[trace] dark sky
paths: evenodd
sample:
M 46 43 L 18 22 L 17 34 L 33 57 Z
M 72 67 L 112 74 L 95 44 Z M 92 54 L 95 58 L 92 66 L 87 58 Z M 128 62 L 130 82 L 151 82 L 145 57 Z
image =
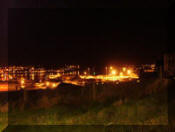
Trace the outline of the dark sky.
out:
M 166 12 L 148 12 L 144 11 L 138 12 L 126 12 L 123 10 L 116 10 L 115 12 L 112 10 L 100 10 L 92 9 L 94 10 L 80 9 L 44 9 L 40 10 L 34 9 L 9 9 L 8 42 L 8 54 L 9 64 L 67 64 L 71 63 L 75 64 L 92 65 L 103 65 L 112 63 L 121 64 L 130 64 L 151 63 L 156 61 L 161 55 L 165 48 L 167 41 Z

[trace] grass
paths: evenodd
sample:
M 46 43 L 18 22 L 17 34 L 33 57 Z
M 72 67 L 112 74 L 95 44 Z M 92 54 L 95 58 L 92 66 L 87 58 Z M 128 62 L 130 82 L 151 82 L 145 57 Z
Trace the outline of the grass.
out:
M 8 124 L 8 113 L 6 112 L 2 112 L 4 113 L 0 112 L 0 132 L 2 132 L 2 130 L 6 128 Z
M 81 102 L 78 104 L 69 104 L 62 104 L 58 104 L 53 101 L 55 100 L 57 101 L 62 98 L 56 99 L 56 91 L 54 95 L 54 99 L 52 99 L 53 94 L 51 93 L 49 96 L 46 94 L 42 97 L 34 101 L 39 103 L 37 108 L 27 107 L 29 108 L 24 110 L 14 109 L 9 112 L 9 125 L 70 125 L 103 125 L 107 127 L 113 125 L 164 125 L 168 124 L 167 97 L 167 83 L 165 80 L 162 84 L 160 80 L 154 80 L 152 79 L 147 82 L 143 82 L 143 84 L 131 84 L 133 83 L 120 84 L 121 88 L 117 89 L 113 86 L 109 87 L 104 86 L 104 89 L 101 91 L 99 91 L 99 96 L 97 96 L 97 100 L 91 101 L 91 104 L 85 101 L 78 100 Z M 106 130 L 106 128 L 100 128 L 96 130 L 95 128 L 91 128 L 92 130 L 95 129 L 94 131 L 102 131 L 102 132 Z M 70 128 L 65 128 L 63 131 L 60 127 L 60 131 L 63 132 Z M 81 128 L 75 129 L 77 132 L 85 128 Z M 41 130 L 44 132 L 45 130 L 43 126 L 41 126 Z M 101 97 L 105 97 L 105 100 L 101 101 Z M 68 95 L 69 99 L 72 100 L 71 95 Z M 8 129 L 12 129 L 17 129 L 13 127 Z M 53 106 L 48 103 L 53 103 Z M 64 100 L 67 96 L 63 97 Z M 147 94 L 143 93 L 146 91 Z M 38 106 L 41 104 L 42 107 Z M 34 129 L 30 131 L 35 131 Z
M 9 119 L 9 123 L 13 125 L 49 125 L 93 125 L 91 124 L 102 125 L 116 124 L 121 125 L 167 125 L 168 121 L 168 115 L 166 100 L 166 94 L 162 93 L 160 94 L 156 94 L 148 96 L 138 101 L 132 100 L 125 102 L 121 103 L 117 103 L 121 101 L 117 100 L 113 100 L 113 102 L 100 103 L 96 103 L 86 106 L 72 106 L 68 105 L 56 106 L 46 109 L 33 110 L 29 110 L 21 112 L 18 111 L 10 113 Z M 164 100 L 164 102 L 161 101 Z

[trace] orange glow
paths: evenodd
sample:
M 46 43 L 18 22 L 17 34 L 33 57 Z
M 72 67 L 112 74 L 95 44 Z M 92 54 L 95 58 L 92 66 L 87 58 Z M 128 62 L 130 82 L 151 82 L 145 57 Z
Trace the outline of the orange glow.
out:
M 23 78 L 21 78 L 20 82 L 21 88 L 25 88 L 25 79 Z
M 123 76 L 123 74 L 124 73 L 120 72 L 120 76 Z
M 94 79 L 94 76 L 88 75 L 90 76 L 84 76 L 80 75 L 80 78 L 85 79 Z
M 83 79 L 91 79 L 100 80 L 104 82 L 105 81 L 124 81 L 126 79 L 130 79 L 128 80 L 134 79 L 138 79 L 139 77 L 139 76 L 131 71 L 131 69 L 126 70 L 128 69 L 125 67 L 122 68 L 122 71 L 119 71 L 119 74 L 117 74 L 117 70 L 115 69 L 111 66 L 109 67 L 110 69 L 110 74 L 106 75 L 108 74 L 104 75 L 81 75 L 80 78 Z M 123 71 L 125 72 L 122 72 Z
M 114 75 L 116 75 L 116 70 L 112 70 L 111 74 Z
M 4 83 L 6 84 L 0 84 L 0 91 L 8 91 L 8 83 Z
M 57 86 L 54 82 L 52 85 L 52 88 L 55 88 Z
M 102 75 L 96 74 L 95 75 L 95 71 L 90 72 L 90 68 L 87 69 L 89 70 L 80 71 L 71 71 L 68 73 L 72 73 L 71 75 L 66 72 L 63 70 L 58 70 L 51 72 L 46 72 L 46 70 L 40 68 L 39 70 L 37 69 L 35 70 L 33 66 L 29 72 L 30 78 L 29 80 L 27 76 L 26 75 L 27 71 L 23 69 L 25 68 L 24 67 L 20 67 L 18 68 L 14 70 L 9 69 L 9 71 L 7 68 L 3 70 L 0 69 L 0 79 L 2 83 L 4 83 L 10 81 L 13 83 L 17 80 L 18 81 L 15 85 L 11 85 L 14 90 L 18 90 L 18 88 L 26 88 L 26 91 L 34 86 L 35 89 L 39 89 L 56 88 L 62 82 L 82 86 L 89 83 L 90 82 L 94 82 L 98 83 L 100 82 L 103 84 L 108 81 L 117 81 L 114 83 L 118 84 L 121 81 L 128 81 L 134 79 L 136 79 L 138 83 L 140 82 L 139 77 L 135 72 L 134 68 L 133 67 L 125 66 L 119 66 L 111 65 L 103 67 L 105 68 Z M 8 85 L 3 84 L 2 86 L 0 83 L 0 91 L 8 90 Z M 35 82 L 35 74 L 37 75 L 39 73 L 39 82 L 38 84 L 36 80 Z M 23 74 L 17 75 L 16 74 L 18 70 Z M 77 72 L 79 77 L 75 76 L 73 76 L 75 72 Z M 46 79 L 44 75 L 46 75 Z
M 87 72 L 84 72 L 84 75 L 87 75 Z
M 137 75 L 133 73 L 129 75 L 123 75 L 122 71 L 120 74 L 121 75 L 106 75 L 108 76 L 104 75 L 91 76 L 87 76 L 83 75 L 85 76 L 80 76 L 81 79 L 94 79 L 104 81 L 119 81 L 117 80 L 122 81 L 124 80 L 122 79 L 135 79 L 139 78 L 138 75 Z
M 32 80 L 36 79 L 35 78 L 34 74 L 31 74 Z
M 21 79 L 21 84 L 24 84 L 25 82 L 25 80 L 23 79 Z
M 9 79 L 12 80 L 14 78 L 10 75 L 9 74 Z
M 128 70 L 127 73 L 129 76 L 131 74 L 131 70 Z
M 49 75 L 49 79 L 55 79 L 61 76 L 60 73 L 55 74 L 57 75 Z
M 64 83 L 67 83 L 75 85 L 82 86 L 84 85 L 84 82 L 80 82 L 77 80 L 72 81 L 70 80 L 64 80 Z M 81 79 L 87 79 L 83 77 L 85 76 L 79 76 L 83 78 Z
M 126 68 L 124 67 L 122 68 L 125 73 L 126 69 Z
M 51 84 L 48 82 L 46 82 L 46 86 L 49 86 Z
M 35 83 L 35 85 L 33 86 L 37 87 L 35 88 L 46 89 L 46 87 L 44 83 Z

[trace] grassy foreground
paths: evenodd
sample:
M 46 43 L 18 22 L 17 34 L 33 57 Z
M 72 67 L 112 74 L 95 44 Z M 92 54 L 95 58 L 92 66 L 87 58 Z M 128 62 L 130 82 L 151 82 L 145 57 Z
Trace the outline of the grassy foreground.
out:
M 46 109 L 33 110 L 29 110 L 24 112 L 17 111 L 13 113 L 10 113 L 9 119 L 9 123 L 15 125 L 95 125 L 131 125 L 167 125 L 168 121 L 168 115 L 167 106 L 166 102 L 162 102 L 162 99 L 158 101 L 158 98 L 166 98 L 164 94 L 160 95 L 153 95 L 146 97 L 141 100 L 136 101 L 132 100 L 133 101 L 122 102 L 121 100 L 108 102 L 103 104 L 97 103 L 92 104 L 88 106 L 62 106 L 56 106 Z
M 95 101 L 90 100 L 90 104 L 88 101 L 78 99 L 81 103 L 75 104 L 72 102 L 78 102 L 73 100 L 72 95 L 68 95 L 64 94 L 64 98 L 71 96 L 72 104 L 69 99 L 69 103 L 59 104 L 54 102 L 59 102 L 57 96 L 50 95 L 46 94 L 38 99 L 35 99 L 35 105 L 31 105 L 26 109 L 14 109 L 8 113 L 8 119 L 9 127 L 5 130 L 11 132 L 11 131 L 15 132 L 17 128 L 18 129 L 22 128 L 27 132 L 30 130 L 31 132 L 38 131 L 42 131 L 44 132 L 51 129 L 56 130 L 57 127 L 59 127 L 60 132 L 63 132 L 69 130 L 73 131 L 73 129 L 65 127 L 64 128 L 57 126 L 55 129 L 54 127 L 49 129 L 46 125 L 77 125 L 83 126 L 75 128 L 76 132 L 81 131 L 88 127 L 88 130 L 96 132 L 101 131 L 106 131 L 106 127 L 117 125 L 119 126 L 124 125 L 136 125 L 143 126 L 147 125 L 150 126 L 159 125 L 163 126 L 168 125 L 167 87 L 168 81 L 161 81 L 157 79 L 153 79 L 147 83 L 143 82 L 143 84 L 131 84 L 126 85 L 126 89 L 129 85 L 131 87 L 122 91 L 125 84 L 121 85 L 121 89 L 111 88 L 110 93 L 107 93 L 105 88 L 99 95 Z M 7 124 L 7 112 L 3 112 L 0 116 L 0 129 L 2 130 Z M 89 127 L 93 125 L 101 125 L 105 127 L 95 128 L 97 127 Z M 156 128 L 151 128 L 156 132 L 160 128 Z M 115 130 L 114 131 L 120 129 L 118 128 L 111 128 Z M 103 102 L 101 97 L 105 98 Z M 35 125 L 41 126 L 36 128 Z M 26 127 L 30 124 L 30 128 Z M 133 129 L 137 132 L 136 128 Z M 119 128 L 124 129 L 126 128 Z M 124 131 L 120 130 L 118 131 Z
M 8 113 L 6 112 L 0 112 L 0 132 L 2 132 L 2 130 L 3 130 L 7 127 L 8 123 Z
M 147 87 L 145 89 L 136 84 L 128 84 L 133 89 L 126 89 L 122 91 L 122 88 L 117 90 L 111 86 L 112 88 L 108 90 L 113 92 L 107 93 L 104 88 L 101 95 L 97 96 L 97 100 L 91 100 L 91 102 L 86 101 L 81 101 L 84 97 L 80 98 L 68 95 L 69 99 L 68 104 L 64 103 L 65 104 L 56 104 L 52 97 L 49 98 L 50 95 L 45 95 L 40 98 L 37 104 L 38 108 L 31 106 L 24 110 L 19 110 L 19 109 L 9 112 L 9 124 L 14 125 L 110 125 L 114 124 L 121 125 L 167 125 L 168 121 L 167 100 L 167 90 L 162 82 L 158 80 L 154 80 L 151 84 L 147 85 L 141 85 Z M 79 104 L 75 104 L 72 102 L 81 102 Z M 65 92 L 63 98 L 67 98 Z M 137 91 L 133 90 L 137 87 Z M 75 98 L 78 100 L 74 101 L 74 99 Z M 132 86 L 136 86 L 135 88 Z M 102 101 L 100 100 L 105 99 Z M 144 93 L 147 92 L 147 94 Z

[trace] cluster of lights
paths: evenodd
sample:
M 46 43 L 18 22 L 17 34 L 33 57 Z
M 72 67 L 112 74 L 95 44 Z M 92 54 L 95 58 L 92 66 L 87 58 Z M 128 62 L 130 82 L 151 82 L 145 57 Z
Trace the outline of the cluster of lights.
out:
M 85 79 L 91 79 L 100 80 L 104 83 L 106 81 L 122 81 L 125 79 L 137 79 L 139 78 L 137 74 L 135 74 L 131 68 L 128 68 L 124 67 L 116 69 L 116 68 L 111 66 L 105 68 L 106 70 L 106 75 L 97 75 L 96 76 L 95 71 L 92 75 L 89 67 L 88 70 L 84 71 L 82 75 L 79 75 L 80 79 L 71 79 L 75 77 L 73 76 L 68 76 L 61 73 L 65 73 L 60 71 L 59 69 L 59 73 L 54 71 L 52 69 L 51 73 L 53 74 L 49 74 L 47 79 L 39 82 L 35 82 L 34 81 L 35 80 L 35 73 L 39 73 L 39 75 L 42 75 L 50 72 L 45 72 L 47 71 L 42 68 L 34 69 L 34 67 L 30 68 L 29 73 L 32 78 L 33 81 L 32 81 L 27 80 L 27 78 L 22 78 L 25 76 L 20 77 L 20 79 L 18 78 L 19 76 L 15 76 L 14 78 L 15 73 L 19 73 L 23 73 L 27 74 L 27 67 L 13 67 L 8 70 L 8 68 L 2 70 L 1 68 L 0 71 L 0 78 L 7 79 L 6 81 L 12 80 L 15 79 L 19 81 L 18 83 L 20 87 L 21 88 L 23 89 L 28 87 L 31 84 L 36 88 L 46 89 L 47 88 L 55 88 L 61 83 L 53 80 L 56 80 L 54 79 L 61 78 L 63 82 L 76 85 L 84 85 L 86 81 Z M 66 68 L 69 70 L 73 68 L 77 69 L 77 67 L 71 66 Z M 11 74 L 14 70 L 16 72 L 13 74 Z M 3 84 L 3 87 L 1 89 L 4 89 L 5 86 Z M 10 74 L 7 73 L 9 73 L 10 71 Z M 33 82 L 34 82 L 34 85 L 33 84 Z
M 46 81 L 45 84 L 46 87 L 51 88 L 55 88 L 61 83 L 56 82 L 58 83 L 54 82 L 52 82 Z
M 108 68 L 106 66 L 106 75 L 99 75 L 95 76 L 89 75 L 83 74 L 85 75 L 80 76 L 80 78 L 85 79 L 99 79 L 103 81 L 122 81 L 124 79 L 129 79 L 127 78 L 131 79 L 135 79 L 139 78 L 137 74 L 133 73 L 131 69 L 128 69 L 125 67 L 122 68 L 122 71 L 118 72 L 116 69 L 111 66 L 109 67 L 109 71 L 108 75 L 107 72 Z
M 61 76 L 61 75 L 62 74 L 58 73 L 54 75 L 49 75 L 48 78 L 51 79 L 55 79 Z
M 126 68 L 127 67 L 123 67 L 121 72 L 118 73 L 120 74 L 118 75 L 123 76 L 124 73 L 127 73 L 127 75 L 131 75 L 132 71 L 131 70 Z M 110 75 L 116 75 L 117 74 L 117 70 L 112 67 L 110 67 Z
M 31 74 L 32 76 L 32 80 L 34 80 L 33 74 L 34 75 L 35 73 L 39 73 L 37 74 L 42 75 L 46 72 L 44 68 L 39 68 L 35 69 L 34 67 L 27 66 L 29 67 L 17 66 L 11 66 L 7 67 L 0 67 L 0 80 L 3 81 L 17 80 L 19 79 L 17 75 L 18 74 L 19 76 L 19 74 L 23 76 L 24 75 Z
M 57 82 L 53 82 L 45 81 L 47 82 L 43 82 L 35 83 L 35 87 L 41 89 L 51 88 L 55 88 L 61 83 Z
M 1 84 L 0 87 L 0 91 L 8 91 L 8 87 L 9 89 L 8 84 L 9 83 L 4 83 L 6 84 Z
M 25 79 L 23 78 L 21 78 L 20 82 L 21 88 L 23 88 L 24 90 L 25 86 Z

